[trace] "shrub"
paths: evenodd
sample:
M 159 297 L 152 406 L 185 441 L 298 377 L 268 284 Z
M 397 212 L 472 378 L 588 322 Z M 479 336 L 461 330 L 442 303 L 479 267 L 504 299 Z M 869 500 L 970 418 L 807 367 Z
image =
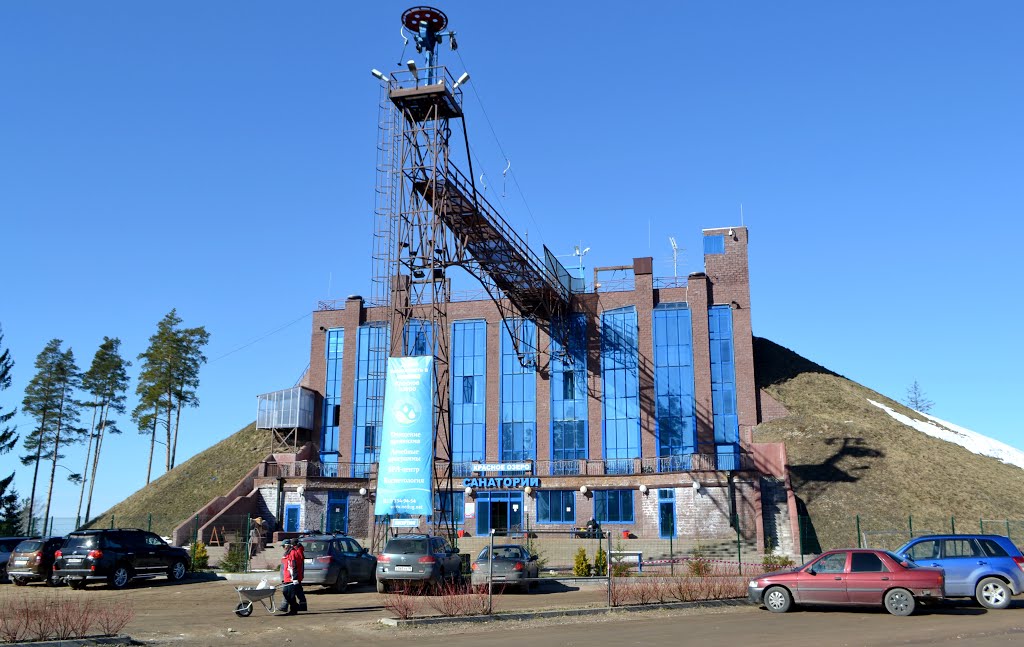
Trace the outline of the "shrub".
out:
M 395 590 L 391 593 L 384 595 L 384 607 L 400 619 L 407 619 L 416 615 L 420 604 L 420 600 L 417 596 L 409 595 L 410 590 L 408 586 L 403 585 L 401 588 Z
M 113 636 L 119 634 L 124 628 L 134 617 L 134 610 L 131 604 L 127 599 L 123 599 L 116 604 L 104 604 L 100 605 L 96 612 L 95 617 L 96 623 L 105 636 Z
M 704 547 L 699 544 L 692 550 L 691 557 L 687 562 L 688 572 L 693 576 L 704 577 L 710 573 L 711 568 L 711 564 Z
M 209 568 L 209 555 L 205 543 L 201 541 L 197 541 L 193 546 L 192 557 L 192 568 L 195 570 L 201 570 Z
M 774 553 L 774 548 L 763 555 L 762 565 L 766 573 L 769 572 L 791 568 L 796 564 L 789 556 Z
M 219 565 L 222 570 L 226 572 L 241 572 L 245 569 L 247 556 L 245 544 L 232 544 L 224 558 L 221 561 Z
M 599 546 L 595 556 L 594 565 L 594 573 L 598 576 L 603 576 L 607 575 L 608 562 L 608 558 L 607 554 L 603 548 Z
M 585 547 L 581 546 L 575 554 L 573 570 L 574 576 L 581 577 L 586 577 L 590 576 L 591 570 L 591 565 L 589 561 Z

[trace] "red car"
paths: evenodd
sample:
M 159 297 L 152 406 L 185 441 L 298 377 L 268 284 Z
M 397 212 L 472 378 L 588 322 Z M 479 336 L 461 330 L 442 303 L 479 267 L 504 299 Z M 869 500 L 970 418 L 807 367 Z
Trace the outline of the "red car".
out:
M 892 615 L 907 616 L 914 612 L 919 601 L 938 601 L 944 597 L 944 575 L 941 569 L 918 566 L 887 551 L 864 549 L 845 549 L 826 552 L 814 560 L 794 570 L 766 574 L 748 584 L 748 596 L 754 603 L 763 605 L 772 612 L 785 613 L 795 604 L 859 605 L 883 605 Z

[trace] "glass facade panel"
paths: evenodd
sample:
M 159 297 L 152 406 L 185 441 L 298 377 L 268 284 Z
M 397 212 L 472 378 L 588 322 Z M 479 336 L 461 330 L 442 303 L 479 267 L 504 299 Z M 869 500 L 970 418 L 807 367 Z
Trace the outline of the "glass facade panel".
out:
M 606 461 L 606 472 L 614 474 L 633 473 L 633 458 L 641 457 L 639 401 L 637 314 L 633 306 L 602 312 L 601 353 L 601 362 L 603 393 L 604 456 Z
M 387 323 L 361 325 L 358 331 L 357 342 L 354 424 L 353 431 L 353 477 L 366 477 L 372 463 L 379 461 L 380 437 L 382 423 L 387 360 L 389 347 L 389 331 Z
M 542 490 L 537 493 L 537 523 L 548 523 L 575 524 L 575 491 L 569 490 L 562 491 L 556 490 Z
M 595 517 L 598 522 L 605 523 L 634 523 L 633 490 L 596 490 L 594 494 Z
M 659 465 L 665 469 L 673 467 L 662 463 L 686 462 L 696 450 L 696 440 L 691 315 L 685 303 L 668 303 L 657 306 L 653 313 L 653 336 L 654 348 L 656 445 L 659 457 L 676 457 L 671 461 L 659 461 Z
M 326 330 L 326 380 L 324 392 L 322 424 L 320 444 L 320 461 L 325 462 L 337 462 L 339 450 L 338 443 L 338 435 L 341 400 L 341 394 L 344 329 L 340 328 Z
M 434 356 L 434 332 L 432 323 L 425 320 L 413 319 L 407 322 L 404 332 L 404 354 L 407 356 Z
M 569 322 L 566 350 L 557 339 L 552 339 L 552 356 L 550 364 L 551 423 L 551 460 L 556 462 L 552 465 L 553 475 L 579 474 L 579 459 L 586 459 L 588 454 L 587 443 L 588 438 L 586 376 L 586 322 L 583 314 L 575 314 Z
M 716 445 L 737 444 L 739 440 L 738 419 L 736 412 L 735 377 L 735 370 L 733 349 L 732 308 L 727 305 L 710 307 L 709 316 L 709 333 L 714 431 Z
M 447 507 L 445 513 L 445 517 L 454 514 L 454 525 L 462 525 L 465 521 L 465 495 L 463 491 L 443 493 L 435 492 L 434 497 L 434 510 L 436 515 L 440 518 L 441 514 L 441 497 L 445 496 Z
M 485 401 L 486 371 L 486 341 L 487 325 L 485 321 L 457 321 L 453 323 L 451 343 L 451 414 L 453 472 L 455 476 L 470 476 L 472 472 L 468 462 L 485 460 L 486 427 L 485 423 L 486 405 Z
M 536 327 L 533 322 L 524 321 L 514 324 L 522 326 L 523 337 L 521 347 L 525 361 L 521 361 L 517 354 L 511 337 L 506 327 L 502 325 L 501 364 L 501 431 L 499 439 L 499 454 L 502 461 L 536 460 Z

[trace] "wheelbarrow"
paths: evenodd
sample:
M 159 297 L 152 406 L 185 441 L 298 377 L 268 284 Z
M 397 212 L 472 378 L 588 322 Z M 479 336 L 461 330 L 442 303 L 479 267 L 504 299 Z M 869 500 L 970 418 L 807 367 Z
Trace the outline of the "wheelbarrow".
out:
M 254 603 L 260 603 L 271 614 L 275 613 L 277 609 L 274 598 L 275 587 L 271 586 L 263 587 L 236 587 L 239 599 L 239 603 L 233 612 L 240 617 L 247 617 L 252 614 L 254 607 Z

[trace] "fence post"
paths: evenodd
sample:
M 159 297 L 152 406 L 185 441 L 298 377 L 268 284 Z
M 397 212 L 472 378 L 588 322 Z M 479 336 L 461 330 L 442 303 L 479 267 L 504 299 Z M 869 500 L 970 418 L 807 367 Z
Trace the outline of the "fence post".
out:
M 857 548 L 862 548 L 862 536 L 859 515 L 859 513 L 856 517 L 857 544 Z
M 150 512 L 148 513 L 147 526 L 147 531 L 150 532 L 152 531 L 152 513 Z
M 980 533 L 984 535 L 984 519 L 980 517 L 979 521 L 979 525 Z
M 111 515 L 110 526 L 110 527 L 112 530 L 115 526 L 115 515 L 113 512 Z
M 244 571 L 249 573 L 250 569 L 250 560 L 253 548 L 251 541 L 251 514 L 247 513 L 246 517 L 245 532 L 245 540 L 244 544 L 246 548 L 246 555 L 244 563 L 245 568 Z
M 608 599 L 608 604 L 609 608 L 612 607 L 613 597 L 612 593 L 613 579 L 613 574 L 611 555 L 610 555 L 612 546 L 611 541 L 611 531 L 607 530 L 605 533 L 607 549 L 607 562 L 606 575 L 608 579 L 607 585 Z M 640 559 L 638 556 L 638 562 Z
M 951 516 L 951 534 L 956 534 L 955 521 L 955 516 Z
M 742 558 L 741 537 L 739 516 L 738 511 L 735 516 L 736 539 L 737 553 L 737 565 L 739 574 L 742 575 Z
M 489 534 L 488 565 L 488 599 L 487 614 L 493 614 L 493 572 L 494 550 L 494 529 L 491 527 Z
M 913 531 L 912 515 L 908 515 L 908 521 L 909 539 L 913 539 L 914 536 Z
M 78 530 L 81 526 L 80 515 L 76 515 L 76 519 L 75 530 Z
M 669 535 L 670 561 L 670 574 L 674 577 L 674 559 L 673 540 L 673 536 Z M 610 557 L 609 560 L 610 563 Z
M 190 545 L 191 559 L 190 561 L 192 570 L 194 570 L 195 558 L 197 548 L 199 525 L 199 516 L 197 513 L 194 518 L 194 524 L 191 543 Z

